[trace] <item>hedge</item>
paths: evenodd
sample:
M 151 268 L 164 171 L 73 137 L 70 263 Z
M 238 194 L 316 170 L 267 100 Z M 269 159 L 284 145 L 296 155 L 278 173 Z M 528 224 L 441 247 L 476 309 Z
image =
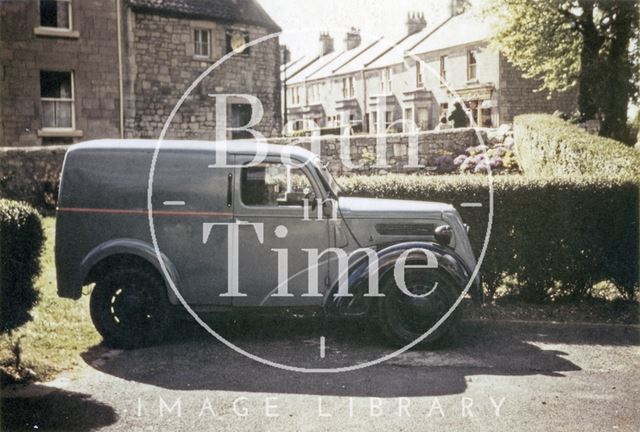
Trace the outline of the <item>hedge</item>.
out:
M 41 218 L 35 209 L 24 203 L 4 199 L 0 199 L 0 332 L 4 333 L 12 330 L 31 320 L 30 311 L 38 299 L 38 293 L 33 285 L 40 272 L 40 257 L 44 243 L 44 235 Z
M 640 179 L 640 152 L 617 141 L 590 134 L 556 117 L 542 114 L 530 114 L 516 117 L 514 121 L 514 133 L 516 137 L 516 151 L 520 166 L 528 176 L 570 176 L 595 175 L 609 177 L 629 176 Z
M 585 177 L 549 179 L 507 175 L 493 177 L 494 212 L 489 245 L 480 271 L 490 299 L 495 289 L 507 280 L 516 280 L 517 284 L 512 287 L 513 293 L 525 301 L 540 302 L 561 298 L 579 298 L 588 296 L 593 284 L 600 281 L 612 281 L 625 298 L 633 298 L 638 280 L 638 215 L 639 191 L 636 181 Z M 488 177 L 475 175 L 449 176 L 388 175 L 343 177 L 338 180 L 346 195 L 423 200 L 451 203 L 457 208 L 463 219 L 471 228 L 469 234 L 476 256 L 481 250 L 488 225 L 489 194 Z M 482 208 L 459 206 L 465 202 L 482 202 Z

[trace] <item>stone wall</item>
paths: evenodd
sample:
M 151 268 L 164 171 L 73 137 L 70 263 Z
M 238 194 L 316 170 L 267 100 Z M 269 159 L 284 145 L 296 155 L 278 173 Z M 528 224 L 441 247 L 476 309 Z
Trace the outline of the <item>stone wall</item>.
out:
M 385 143 L 387 167 L 376 167 L 376 151 L 379 137 L 372 135 L 359 135 L 351 136 L 348 158 L 340 154 L 342 138 L 335 136 L 320 136 L 320 156 L 334 174 L 339 175 L 366 172 L 375 172 L 379 173 L 392 172 L 423 172 L 430 171 L 435 165 L 434 160 L 441 156 L 456 156 L 464 152 L 466 148 L 476 146 L 482 143 L 488 143 L 487 135 L 488 129 L 479 129 L 465 128 L 423 132 L 414 135 L 402 134 L 391 134 L 384 137 Z M 313 138 L 306 138 L 281 138 L 270 140 L 271 143 L 285 145 L 294 143 L 313 151 Z M 417 139 L 417 152 L 418 164 L 425 167 L 418 168 L 409 166 L 409 143 L 411 139 Z M 352 167 L 345 165 L 344 160 L 350 161 L 354 166 Z
M 53 211 L 57 197 L 59 178 L 65 152 L 69 146 L 39 146 L 37 147 L 0 147 L 0 197 L 22 200 L 26 201 L 45 211 Z M 421 169 L 407 168 L 409 135 L 400 134 L 388 135 L 386 138 L 387 160 L 391 167 L 372 170 L 375 172 L 428 172 L 433 165 L 433 160 L 439 156 L 460 154 L 467 148 L 479 144 L 478 133 L 472 129 L 456 129 L 437 132 L 433 131 L 418 134 L 419 162 L 427 166 Z M 366 167 L 360 168 L 351 168 L 343 166 L 340 156 L 340 137 L 322 136 L 320 142 L 321 156 L 334 174 L 346 174 L 364 171 Z M 349 152 L 353 164 L 360 164 L 365 149 L 375 154 L 378 136 L 354 136 L 351 140 Z M 275 144 L 294 144 L 312 148 L 308 139 L 276 138 L 268 141 Z M 484 142 L 490 142 L 492 131 L 480 129 L 479 134 Z
M 129 11 L 126 19 L 128 28 L 126 54 L 128 60 L 126 89 L 127 89 L 126 137 L 157 138 L 160 134 L 163 126 L 173 108 L 185 91 L 202 72 L 226 54 L 226 30 L 233 29 L 249 33 L 249 39 L 254 40 L 269 34 L 269 30 L 257 26 L 238 23 L 230 24 L 212 21 L 194 20 L 133 11 Z M 255 129 L 267 136 L 280 132 L 281 128 L 279 63 L 280 65 L 278 37 L 250 46 L 248 54 L 234 55 L 214 70 L 194 90 L 179 110 L 168 131 L 167 137 L 211 140 L 215 138 L 215 99 L 209 94 L 249 94 L 258 98 L 263 104 L 264 116 Z M 193 33 L 196 28 L 210 30 L 212 39 L 212 50 L 210 59 L 195 58 L 193 51 Z M 228 124 L 231 125 L 231 106 L 227 110 Z M 245 99 L 238 98 L 229 103 L 247 103 Z
M 506 123 L 513 122 L 514 117 L 521 114 L 534 113 L 552 113 L 556 111 L 571 113 L 577 108 L 577 92 L 573 90 L 548 98 L 548 93 L 536 91 L 541 85 L 539 81 L 522 77 L 522 72 L 510 63 L 501 54 L 500 59 L 500 85 L 499 106 L 501 122 Z
M 53 37 L 34 34 L 34 29 L 39 26 L 38 0 L 0 1 L 0 131 L 0 146 L 31 146 L 119 136 L 119 107 L 116 26 L 116 4 L 114 0 L 85 0 L 72 2 L 72 14 L 73 30 L 78 32 L 77 37 Z M 42 70 L 73 72 L 75 100 L 75 122 L 77 131 L 81 131 L 84 135 L 64 138 L 43 137 L 39 132 L 41 128 L 40 74 Z

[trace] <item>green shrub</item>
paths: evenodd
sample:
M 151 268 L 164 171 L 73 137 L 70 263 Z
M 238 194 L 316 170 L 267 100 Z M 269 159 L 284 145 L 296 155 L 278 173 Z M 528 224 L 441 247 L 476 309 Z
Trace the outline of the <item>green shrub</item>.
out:
M 41 217 L 33 208 L 27 204 L 0 198 L 0 332 L 4 333 L 13 330 L 30 320 L 30 311 L 38 299 L 38 294 L 34 286 L 35 279 L 40 274 L 40 257 L 44 242 L 44 236 Z
M 495 289 L 507 279 L 516 280 L 515 291 L 523 300 L 538 302 L 565 297 L 577 298 L 587 296 L 593 284 L 600 281 L 613 281 L 624 298 L 633 298 L 638 279 L 638 218 L 639 192 L 637 181 L 586 177 L 547 179 L 508 175 L 493 177 L 494 212 L 489 245 L 480 271 L 490 298 Z M 469 234 L 476 256 L 480 254 L 488 224 L 489 196 L 488 178 L 484 176 L 440 176 L 389 175 L 343 177 L 338 180 L 346 195 L 423 200 L 451 203 L 458 209 L 463 219 L 471 228 Z M 483 208 L 461 207 L 463 202 L 481 202 Z
M 521 167 L 527 175 L 542 176 L 561 176 L 594 175 L 609 177 L 628 176 L 640 179 L 640 152 L 617 141 L 591 134 L 554 116 L 539 114 L 517 116 L 514 121 L 514 132 L 516 139 L 516 151 Z

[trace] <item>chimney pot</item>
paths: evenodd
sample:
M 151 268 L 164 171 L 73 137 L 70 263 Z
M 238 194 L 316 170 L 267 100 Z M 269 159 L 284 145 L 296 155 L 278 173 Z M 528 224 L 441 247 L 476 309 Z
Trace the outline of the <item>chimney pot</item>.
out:
M 347 50 L 350 50 L 355 48 L 361 44 L 361 37 L 360 30 L 353 27 L 346 34 L 344 42 Z
M 427 25 L 424 13 L 420 12 L 409 12 L 407 22 L 407 34 L 410 35 L 418 32 L 424 29 Z
M 334 39 L 330 36 L 329 32 L 321 32 L 319 40 L 320 42 L 320 55 L 323 56 L 328 54 L 334 51 Z

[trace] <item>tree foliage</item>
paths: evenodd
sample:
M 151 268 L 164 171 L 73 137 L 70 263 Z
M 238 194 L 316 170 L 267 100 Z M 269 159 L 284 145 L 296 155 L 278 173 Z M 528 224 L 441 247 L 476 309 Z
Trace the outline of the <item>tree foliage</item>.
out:
M 522 71 L 525 77 L 537 79 L 541 82 L 540 90 L 552 93 L 578 88 L 578 108 L 582 121 L 600 116 L 604 119 L 601 130 L 602 135 L 620 139 L 625 135 L 627 102 L 638 100 L 639 59 L 639 0 L 492 0 L 484 12 L 498 17 L 494 41 L 508 60 Z

